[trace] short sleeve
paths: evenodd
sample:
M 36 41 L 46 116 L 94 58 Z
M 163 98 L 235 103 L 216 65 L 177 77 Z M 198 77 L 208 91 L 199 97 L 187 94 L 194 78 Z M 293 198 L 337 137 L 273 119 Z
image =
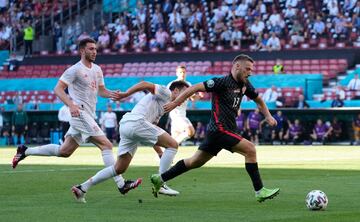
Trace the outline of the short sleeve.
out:
M 73 68 L 69 68 L 66 70 L 65 71 L 60 78 L 60 80 L 68 85 L 72 84 L 74 81 L 76 77 L 76 73 Z
M 224 82 L 224 78 L 215 78 L 217 77 L 210 79 L 204 82 L 203 83 L 205 87 L 207 93 L 208 92 L 214 92 L 219 91 L 223 89 L 224 89 L 225 85 Z
M 96 74 L 99 87 L 100 86 L 101 86 L 105 85 L 104 80 L 102 69 L 99 67 L 99 70 Z
M 171 94 L 171 92 L 167 87 L 156 84 L 155 85 L 155 93 L 154 93 L 156 96 L 162 100 L 170 100 Z
M 256 92 L 256 91 L 252 84 L 249 82 L 250 83 L 246 84 L 246 88 L 245 95 L 249 98 L 253 100 L 257 98 L 258 96 L 258 92 Z

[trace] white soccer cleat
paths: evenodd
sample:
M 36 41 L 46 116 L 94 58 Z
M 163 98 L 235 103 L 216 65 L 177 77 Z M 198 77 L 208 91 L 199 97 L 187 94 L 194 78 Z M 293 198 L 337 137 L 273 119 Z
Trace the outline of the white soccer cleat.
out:
M 160 194 L 171 196 L 176 196 L 180 194 L 178 191 L 172 189 L 164 183 L 161 187 L 159 191 L 159 195 Z
M 74 196 L 76 201 L 82 203 L 86 203 L 85 196 L 86 194 L 87 193 L 81 190 L 81 186 L 80 185 L 76 185 L 72 187 L 71 190 Z

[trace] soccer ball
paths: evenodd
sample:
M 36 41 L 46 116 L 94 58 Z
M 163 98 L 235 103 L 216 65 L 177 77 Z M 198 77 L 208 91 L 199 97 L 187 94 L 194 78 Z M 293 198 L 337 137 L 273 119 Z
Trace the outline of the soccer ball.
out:
M 309 210 L 325 210 L 328 204 L 328 199 L 325 193 L 319 190 L 311 190 L 307 195 L 305 201 L 306 205 Z

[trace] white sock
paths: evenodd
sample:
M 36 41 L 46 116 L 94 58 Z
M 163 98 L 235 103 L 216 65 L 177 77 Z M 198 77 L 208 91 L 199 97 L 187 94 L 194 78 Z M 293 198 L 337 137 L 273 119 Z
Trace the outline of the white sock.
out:
M 168 170 L 170 167 L 172 163 L 177 152 L 177 149 L 173 148 L 166 148 L 160 160 L 160 162 L 159 173 L 161 174 Z
M 50 144 L 46 145 L 35 147 L 30 148 L 26 149 L 25 154 L 27 156 L 31 155 L 38 156 L 59 156 L 60 145 L 54 144 Z
M 115 162 L 112 151 L 111 149 L 105 149 L 107 150 L 102 150 L 102 154 L 104 165 L 107 167 L 112 166 L 116 163 Z M 118 187 L 119 188 L 123 187 L 125 183 L 124 180 L 124 178 L 120 175 L 115 175 L 114 178 L 114 180 Z
M 179 144 L 189 138 L 189 134 L 188 136 L 187 132 L 182 132 L 182 133 L 175 138 L 175 139 L 177 142 Z
M 86 192 L 87 192 L 90 187 L 97 184 L 102 182 L 112 177 L 116 176 L 116 174 L 114 166 L 109 166 L 99 171 L 92 177 L 88 179 L 88 180 L 81 184 L 81 189 Z

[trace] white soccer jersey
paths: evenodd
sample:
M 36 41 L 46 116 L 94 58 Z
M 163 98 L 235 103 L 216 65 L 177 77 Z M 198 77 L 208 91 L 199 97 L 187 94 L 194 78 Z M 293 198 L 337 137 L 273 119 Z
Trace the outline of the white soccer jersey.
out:
M 170 102 L 171 96 L 171 91 L 166 87 L 155 84 L 155 93 L 153 94 L 149 93 L 138 102 L 135 106 L 130 113 L 126 113 L 123 118 L 122 121 L 131 120 L 135 120 L 144 119 L 151 123 L 157 123 L 160 119 L 164 113 L 164 111 L 163 107 L 166 103 Z
M 178 106 L 173 110 L 169 113 L 171 119 L 172 118 L 177 116 L 186 117 L 186 111 L 188 103 L 188 99 L 186 100 L 182 103 L 182 104 Z M 169 89 L 170 87 L 170 86 L 173 82 L 181 80 L 182 79 L 177 79 L 175 80 L 170 82 L 167 86 Z M 191 83 L 187 81 L 185 81 L 189 86 L 190 88 L 191 84 Z
M 103 117 L 103 123 L 106 129 L 107 128 L 114 128 L 116 125 L 117 118 L 115 113 L 113 112 L 106 112 L 105 114 L 104 112 L 102 119 Z
M 68 85 L 69 94 L 75 104 L 92 116 L 94 118 L 96 117 L 95 113 L 97 100 L 97 95 L 99 86 L 104 85 L 103 73 L 100 67 L 93 63 L 91 68 L 86 67 L 80 60 L 79 62 L 68 68 L 61 76 L 60 80 Z

